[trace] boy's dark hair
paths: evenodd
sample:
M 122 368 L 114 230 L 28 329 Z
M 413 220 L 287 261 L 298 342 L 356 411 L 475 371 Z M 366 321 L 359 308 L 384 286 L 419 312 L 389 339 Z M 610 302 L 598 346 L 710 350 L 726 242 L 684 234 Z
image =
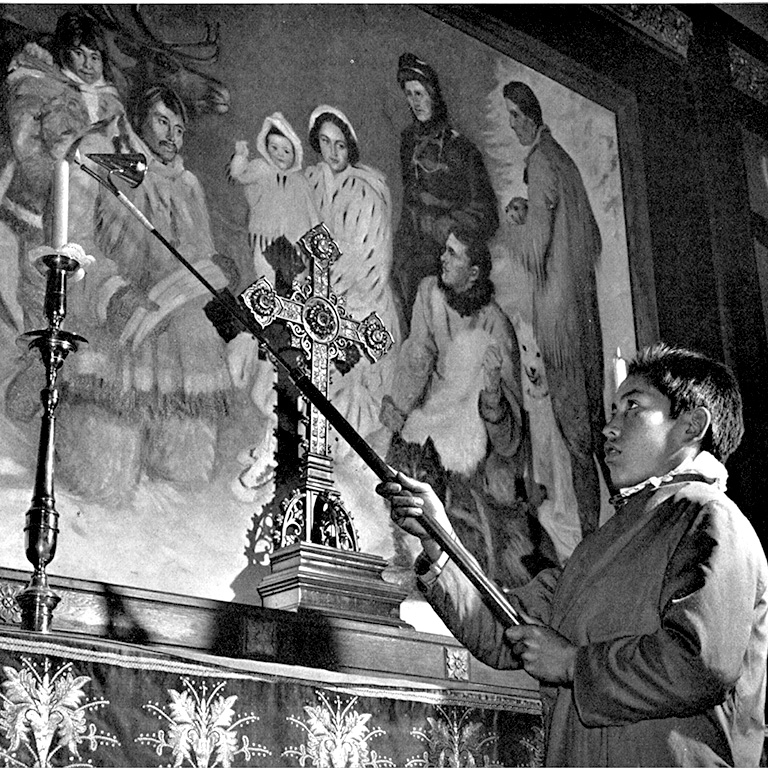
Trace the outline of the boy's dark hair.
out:
M 641 377 L 671 401 L 670 416 L 674 418 L 697 407 L 707 407 L 712 417 L 711 425 L 702 442 L 702 449 L 710 452 L 720 461 L 725 462 L 740 444 L 744 431 L 741 394 L 734 375 L 726 366 L 695 351 L 660 343 L 641 350 L 628 365 L 628 374 Z
M 333 124 L 341 130 L 347 145 L 348 159 L 349 165 L 355 166 L 359 162 L 360 156 L 359 148 L 357 142 L 354 138 L 346 122 L 333 113 L 329 112 L 324 112 L 317 117 L 313 124 L 309 134 L 309 143 L 312 149 L 319 154 L 321 154 L 319 139 L 319 133 L 324 123 L 329 122 Z

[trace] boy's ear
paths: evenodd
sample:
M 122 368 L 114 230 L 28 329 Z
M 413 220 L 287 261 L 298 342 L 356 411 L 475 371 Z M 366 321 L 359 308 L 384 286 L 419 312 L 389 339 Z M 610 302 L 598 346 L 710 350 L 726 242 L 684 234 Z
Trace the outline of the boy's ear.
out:
M 712 418 L 709 409 L 703 406 L 698 406 L 686 414 L 686 422 L 685 436 L 692 442 L 703 442 L 705 436 L 711 424 Z

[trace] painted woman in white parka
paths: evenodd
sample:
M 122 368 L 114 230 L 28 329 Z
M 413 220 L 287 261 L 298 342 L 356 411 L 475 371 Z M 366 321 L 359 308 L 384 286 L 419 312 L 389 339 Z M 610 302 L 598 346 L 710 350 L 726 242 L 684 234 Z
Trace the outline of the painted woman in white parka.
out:
M 402 334 L 401 315 L 391 283 L 392 251 L 392 209 L 390 192 L 383 174 L 374 168 L 360 164 L 357 135 L 347 117 L 335 107 L 321 105 L 314 110 L 309 120 L 309 145 L 322 156 L 321 162 L 305 169 L 321 221 L 326 224 L 343 255 L 332 265 L 331 288 L 335 294 L 345 298 L 348 315 L 359 321 L 375 311 L 394 338 L 395 346 L 374 365 L 364 356 L 344 375 L 336 367 L 332 371 L 329 398 L 361 435 L 368 438 L 382 429 L 378 417 L 382 396 L 390 391 L 394 365 Z M 348 448 L 341 440 L 337 448 L 337 456 Z

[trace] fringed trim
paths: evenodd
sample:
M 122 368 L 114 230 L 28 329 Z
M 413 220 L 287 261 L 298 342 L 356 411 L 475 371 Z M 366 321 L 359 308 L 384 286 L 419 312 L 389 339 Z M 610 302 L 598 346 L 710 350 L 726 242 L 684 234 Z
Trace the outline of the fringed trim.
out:
M 205 418 L 214 420 L 226 416 L 232 412 L 235 399 L 234 393 L 223 391 L 190 394 L 179 391 L 168 393 L 161 393 L 155 390 L 148 392 L 134 390 L 124 391 L 94 376 L 78 376 L 71 380 L 62 384 L 62 395 L 67 402 L 76 405 L 97 405 L 119 416 L 140 420 L 147 417 L 156 418 L 166 418 L 172 416 L 183 416 L 193 418 Z
M 557 370 L 575 372 L 582 364 L 580 346 L 572 329 L 564 328 L 562 323 L 556 323 L 554 327 L 549 327 L 545 329 L 539 328 L 536 334 L 538 343 L 544 359 L 547 366 L 554 366 Z

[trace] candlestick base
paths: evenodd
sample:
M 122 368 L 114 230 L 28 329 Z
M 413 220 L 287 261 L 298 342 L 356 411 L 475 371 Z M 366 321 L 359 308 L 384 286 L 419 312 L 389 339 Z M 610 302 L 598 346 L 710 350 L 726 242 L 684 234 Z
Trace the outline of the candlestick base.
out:
M 50 633 L 53 613 L 61 598 L 49 587 L 46 573 L 34 573 L 29 585 L 16 597 L 16 601 L 21 609 L 22 615 L 22 629 L 44 633 Z

